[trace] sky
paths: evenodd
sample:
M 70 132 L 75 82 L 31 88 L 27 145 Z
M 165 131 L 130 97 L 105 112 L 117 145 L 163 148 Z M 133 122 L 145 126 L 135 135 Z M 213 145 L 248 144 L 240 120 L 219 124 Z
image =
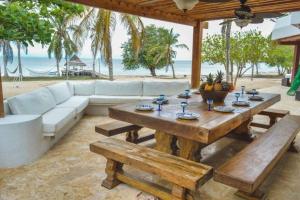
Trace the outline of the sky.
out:
M 142 18 L 142 20 L 146 26 L 152 24 L 169 29 L 173 28 L 175 33 L 180 33 L 179 42 L 186 44 L 189 48 L 189 50 L 181 49 L 177 49 L 177 56 L 176 60 L 191 60 L 192 56 L 192 49 L 193 27 L 189 26 L 166 22 L 164 21 L 154 20 L 147 18 Z M 127 37 L 126 31 L 118 19 L 117 26 L 112 38 L 112 43 L 113 59 L 120 59 L 122 56 L 122 52 L 121 45 L 128 40 L 128 35 Z M 254 25 L 250 25 L 242 29 L 242 30 L 234 24 L 231 32 L 252 30 L 256 29 L 262 32 L 263 35 L 268 36 L 272 31 L 275 23 L 269 20 L 265 20 L 264 24 Z M 23 56 L 30 57 L 47 57 L 47 48 L 42 48 L 41 45 L 36 44 L 35 46 L 28 49 L 28 55 Z M 204 38 L 208 35 L 217 34 L 221 34 L 221 26 L 218 24 L 223 21 L 210 21 L 208 29 L 204 31 Z M 88 40 L 83 48 L 78 55 L 83 58 L 91 58 L 92 56 L 90 48 L 90 41 Z

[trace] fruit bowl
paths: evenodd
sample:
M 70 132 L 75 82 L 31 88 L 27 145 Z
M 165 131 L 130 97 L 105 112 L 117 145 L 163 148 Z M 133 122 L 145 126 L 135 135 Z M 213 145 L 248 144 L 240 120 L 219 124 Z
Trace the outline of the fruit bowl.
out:
M 206 91 L 202 89 L 200 89 L 199 92 L 200 93 L 202 97 L 205 102 L 208 100 L 206 99 L 211 99 L 215 102 L 224 102 L 225 99 L 229 92 L 230 91 Z

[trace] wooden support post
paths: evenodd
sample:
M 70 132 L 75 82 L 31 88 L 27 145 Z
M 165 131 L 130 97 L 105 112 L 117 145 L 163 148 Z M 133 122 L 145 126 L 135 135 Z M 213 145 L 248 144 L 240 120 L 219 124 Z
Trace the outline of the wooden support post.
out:
M 292 75 L 291 79 L 293 80 L 295 77 L 298 70 L 300 58 L 300 45 L 295 45 L 294 54 L 294 62 L 292 71 Z
M 2 82 L 1 73 L 0 75 L 0 118 L 3 118 L 4 116 L 4 108 L 3 97 Z
M 203 29 L 205 25 L 205 22 L 197 21 L 196 25 L 193 29 L 193 40 L 192 65 L 191 84 L 192 88 L 199 88 L 200 84 L 201 74 L 201 55 L 202 43 Z

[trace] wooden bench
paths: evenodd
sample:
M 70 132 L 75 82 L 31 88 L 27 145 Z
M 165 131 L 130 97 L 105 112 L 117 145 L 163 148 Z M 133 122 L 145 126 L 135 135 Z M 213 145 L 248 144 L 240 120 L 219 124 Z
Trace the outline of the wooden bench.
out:
M 107 178 L 103 181 L 102 186 L 109 189 L 113 188 L 122 182 L 153 195 L 164 200 L 184 200 L 191 196 L 189 195 L 189 191 L 196 191 L 200 185 L 204 184 L 209 179 L 212 177 L 212 168 L 208 166 L 168 154 L 152 149 L 113 138 L 108 138 L 102 141 L 94 143 L 90 145 L 90 150 L 95 153 L 102 155 L 107 158 L 106 172 Z M 153 183 L 150 183 L 144 180 L 139 180 L 125 173 L 122 168 L 123 164 L 130 166 L 151 174 L 159 176 L 162 179 L 172 184 L 172 190 L 170 191 L 163 187 Z
M 96 126 L 95 129 L 96 132 L 104 135 L 108 137 L 114 136 L 119 134 L 126 133 L 126 141 L 134 143 L 141 143 L 149 140 L 154 139 L 154 134 L 151 134 L 143 137 L 139 137 L 138 131 L 143 127 L 136 125 L 121 121 L 116 120 L 105 124 L 99 125 Z
M 289 148 L 295 144 L 293 143 L 300 129 L 300 116 L 287 115 L 273 126 L 264 134 L 253 142 L 222 166 L 215 171 L 214 176 L 214 180 L 239 189 L 238 195 L 250 200 L 263 199 L 263 193 L 259 192 L 259 187 L 267 177 L 278 162 Z
M 265 128 L 263 129 L 268 129 L 274 125 L 280 117 L 281 118 L 282 118 L 291 113 L 289 112 L 291 111 L 286 110 L 270 109 L 266 109 L 258 114 L 258 115 L 262 115 L 267 116 L 271 119 L 270 120 L 269 124 L 264 124 L 253 122 L 252 122 L 250 126 L 254 127 Z

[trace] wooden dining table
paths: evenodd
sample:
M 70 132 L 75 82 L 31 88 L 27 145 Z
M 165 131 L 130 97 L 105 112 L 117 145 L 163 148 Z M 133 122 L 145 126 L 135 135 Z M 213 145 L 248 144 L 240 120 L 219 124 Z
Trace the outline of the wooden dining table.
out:
M 156 130 L 155 136 L 156 142 L 156 149 L 163 152 L 176 155 L 191 160 L 200 161 L 201 157 L 201 149 L 210 144 L 217 141 L 225 136 L 230 135 L 249 141 L 253 139 L 249 126 L 254 116 L 267 108 L 280 101 L 281 97 L 279 94 L 264 93 L 260 93 L 259 96 L 263 97 L 264 101 L 249 101 L 251 106 L 245 107 L 233 107 L 236 109 L 231 113 L 224 113 L 208 110 L 208 105 L 204 102 L 199 94 L 193 94 L 187 101 L 188 103 L 187 112 L 191 112 L 199 114 L 199 118 L 196 120 L 181 120 L 177 119 L 177 113 L 182 112 L 181 109 L 180 103 L 187 100 L 176 97 L 169 98 L 169 103 L 162 106 L 162 111 L 157 111 L 157 105 L 154 105 L 155 109 L 149 112 L 141 111 L 136 111 L 136 105 L 141 104 L 152 104 L 152 101 L 143 101 L 139 103 L 125 104 L 116 106 L 109 108 L 109 116 L 115 119 Z M 225 103 L 215 103 L 214 106 L 223 105 L 231 106 L 235 98 L 234 93 L 229 93 L 224 102 Z M 248 101 L 249 95 L 245 94 L 238 99 Z

